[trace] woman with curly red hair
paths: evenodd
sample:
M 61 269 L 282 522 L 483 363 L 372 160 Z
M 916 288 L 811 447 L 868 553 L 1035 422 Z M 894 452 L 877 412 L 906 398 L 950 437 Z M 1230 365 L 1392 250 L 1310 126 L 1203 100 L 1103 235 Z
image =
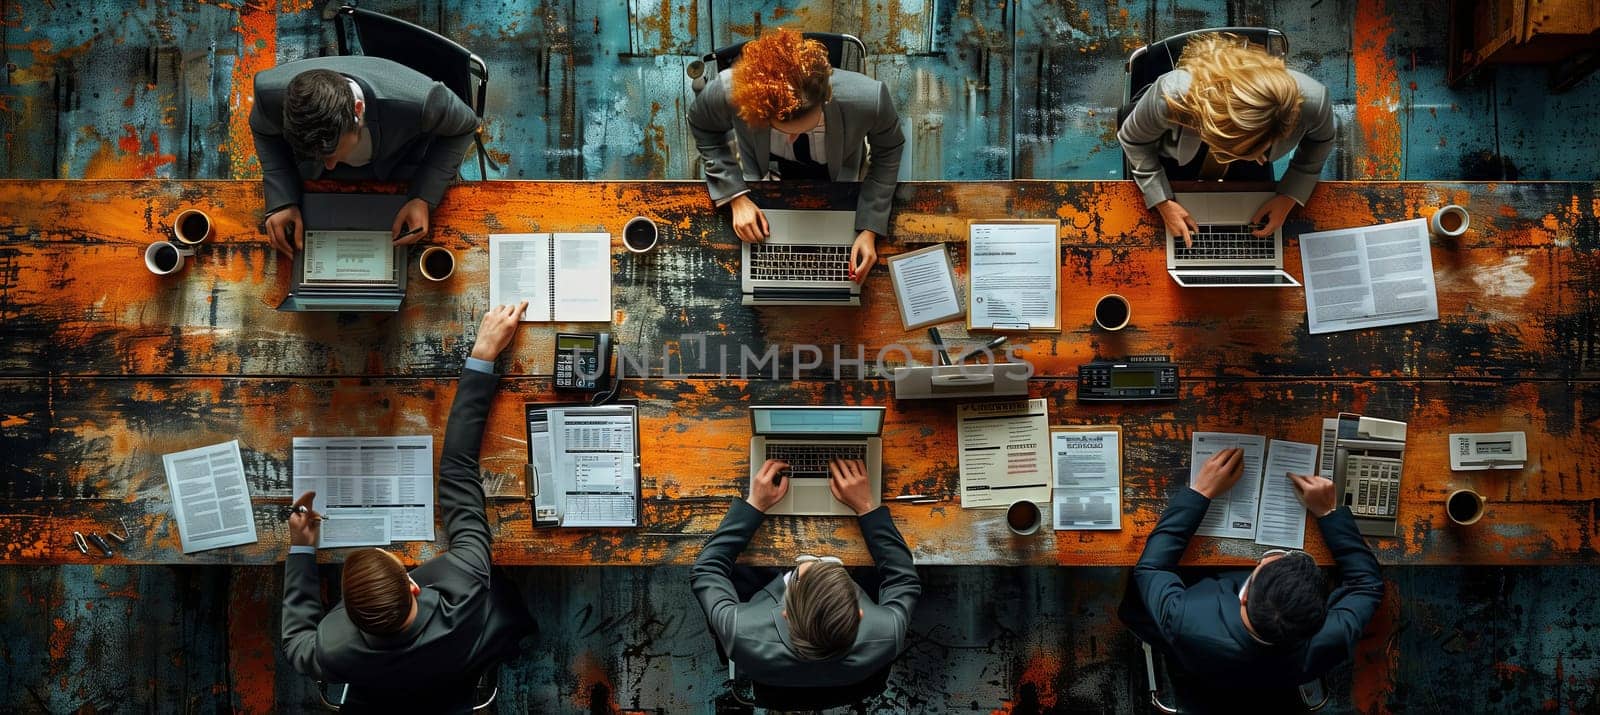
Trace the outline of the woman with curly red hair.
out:
M 777 29 L 745 44 L 736 64 L 708 83 L 689 108 L 688 119 L 704 164 L 709 192 L 717 207 L 730 206 L 735 233 L 745 242 L 759 242 L 769 234 L 765 217 L 749 195 L 747 181 L 808 179 L 861 182 L 855 229 L 859 231 L 851 251 L 851 276 L 861 282 L 876 260 L 875 240 L 888 232 L 890 210 L 904 142 L 899 118 L 884 84 L 859 73 L 831 68 L 824 45 L 789 29 Z M 738 142 L 737 158 L 728 143 L 730 131 Z

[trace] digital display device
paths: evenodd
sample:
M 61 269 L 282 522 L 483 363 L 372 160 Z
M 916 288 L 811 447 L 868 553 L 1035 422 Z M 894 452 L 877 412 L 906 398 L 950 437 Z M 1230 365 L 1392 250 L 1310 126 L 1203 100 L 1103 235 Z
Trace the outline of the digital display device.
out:
M 1098 361 L 1081 365 L 1078 374 L 1077 400 L 1082 401 L 1129 401 L 1174 400 L 1179 396 L 1178 368 L 1165 356 L 1137 356 L 1121 361 Z
M 883 408 L 770 407 L 752 407 L 753 430 L 758 435 L 858 435 L 875 436 L 880 434 L 884 412 Z

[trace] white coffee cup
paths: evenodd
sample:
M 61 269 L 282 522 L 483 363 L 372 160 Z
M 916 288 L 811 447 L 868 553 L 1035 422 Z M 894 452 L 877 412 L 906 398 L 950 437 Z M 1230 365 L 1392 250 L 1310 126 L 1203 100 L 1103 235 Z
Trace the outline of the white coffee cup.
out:
M 1429 223 L 1431 232 L 1440 236 L 1453 237 L 1463 235 L 1470 226 L 1470 216 L 1464 207 L 1452 204 L 1440 208 L 1432 216 Z
M 625 225 L 623 231 L 623 239 L 625 247 L 633 253 L 646 253 L 654 249 L 659 240 L 659 229 L 656 223 L 648 217 L 638 216 L 629 220 Z
M 148 246 L 144 253 L 146 267 L 152 273 L 158 276 L 165 276 L 175 273 L 183 268 L 186 260 L 186 251 L 182 250 L 176 243 L 169 241 L 157 241 Z

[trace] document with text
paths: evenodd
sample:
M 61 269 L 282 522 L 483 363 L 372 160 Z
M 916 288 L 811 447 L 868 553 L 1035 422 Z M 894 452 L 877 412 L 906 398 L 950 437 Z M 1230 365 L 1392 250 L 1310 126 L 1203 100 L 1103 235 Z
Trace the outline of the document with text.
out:
M 1051 472 L 1047 402 L 1043 399 L 962 404 L 957 407 L 959 483 L 962 508 L 1006 507 L 1017 501 L 1028 500 L 1041 505 L 1049 504 L 1051 496 Z
M 1303 268 L 1309 332 L 1313 334 L 1435 320 L 1439 317 L 1436 286 L 1426 218 L 1387 224 L 1302 234 L 1299 239 Z
M 163 463 L 183 552 L 187 554 L 217 548 L 257 542 L 253 511 L 238 441 L 234 441 L 163 455 Z
M 1318 445 L 1277 440 L 1270 440 L 1262 479 L 1261 498 L 1256 543 L 1266 545 L 1303 550 L 1307 512 L 1289 474 L 1312 475 L 1316 473 Z
M 526 299 L 530 303 L 521 319 L 525 322 L 607 322 L 611 320 L 611 284 L 610 235 L 606 233 L 532 233 L 528 234 L 496 234 L 489 236 L 490 305 L 514 304 Z
M 956 287 L 955 276 L 948 252 L 943 243 L 892 257 L 888 261 L 888 268 L 902 319 L 903 328 L 908 330 L 948 321 L 963 316 L 965 311 Z
M 1063 431 L 1058 427 L 1050 432 L 1054 472 L 1053 512 L 1055 530 L 1120 530 L 1121 509 L 1120 492 L 1121 460 L 1121 432 L 1113 428 Z
M 969 328 L 1005 330 L 1059 330 L 1058 259 L 1058 222 L 1038 223 L 972 223 L 969 228 Z
M 309 491 L 317 492 L 312 507 L 325 516 L 320 545 L 327 548 L 374 545 L 396 541 L 431 541 L 435 539 L 434 520 L 435 503 L 433 441 L 432 435 L 364 437 L 294 437 L 292 491 L 297 495 Z M 387 541 L 376 541 L 387 533 Z
M 310 282 L 343 283 L 392 283 L 395 279 L 395 249 L 392 236 L 386 231 L 308 231 L 305 235 L 303 263 L 304 280 Z
M 1190 485 L 1193 486 L 1205 462 L 1218 453 L 1231 448 L 1243 449 L 1243 473 L 1238 482 L 1228 491 L 1213 498 L 1196 533 L 1202 535 L 1230 538 L 1255 539 L 1262 468 L 1266 437 L 1254 435 L 1214 432 L 1195 432 L 1192 437 Z
M 530 463 L 534 466 L 538 485 L 535 503 L 540 523 L 557 521 L 564 527 L 635 527 L 639 525 L 640 491 L 637 408 L 633 403 L 601 406 L 549 405 L 527 403 L 525 409 L 529 438 Z
M 1258 544 L 1298 549 L 1303 548 L 1306 512 L 1289 473 L 1311 475 L 1317 473 L 1319 445 L 1268 439 L 1262 436 L 1230 433 L 1196 432 L 1192 440 L 1191 486 L 1206 460 L 1225 449 L 1237 447 L 1244 450 L 1242 476 L 1232 489 L 1212 500 L 1196 534 L 1228 538 L 1252 539 Z

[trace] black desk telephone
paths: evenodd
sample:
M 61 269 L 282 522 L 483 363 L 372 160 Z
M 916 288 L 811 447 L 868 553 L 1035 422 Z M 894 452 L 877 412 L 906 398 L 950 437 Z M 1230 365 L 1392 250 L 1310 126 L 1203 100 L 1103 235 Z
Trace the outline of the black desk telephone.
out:
M 608 389 L 610 382 L 611 346 L 609 333 L 556 333 L 553 372 L 555 389 L 597 391 Z

